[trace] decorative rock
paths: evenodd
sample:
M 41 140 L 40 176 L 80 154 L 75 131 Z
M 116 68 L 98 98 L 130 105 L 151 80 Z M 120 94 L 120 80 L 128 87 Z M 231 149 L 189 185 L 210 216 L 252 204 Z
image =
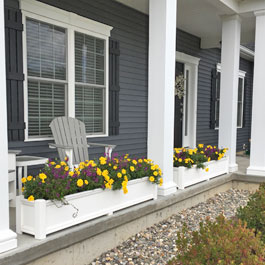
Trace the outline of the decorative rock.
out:
M 108 252 L 103 254 L 91 263 L 91 265 L 97 264 L 120 265 L 148 265 L 152 264 L 159 265 L 163 265 L 177 253 L 176 242 L 177 231 L 181 229 L 183 223 L 186 223 L 190 231 L 198 230 L 199 222 L 204 220 L 207 216 L 212 220 L 222 213 L 228 218 L 235 216 L 236 210 L 238 207 L 246 205 L 250 192 L 243 190 L 236 190 L 230 189 L 229 191 L 220 193 L 209 199 L 205 203 L 200 203 L 192 208 L 186 209 L 155 225 L 135 235 L 114 249 Z

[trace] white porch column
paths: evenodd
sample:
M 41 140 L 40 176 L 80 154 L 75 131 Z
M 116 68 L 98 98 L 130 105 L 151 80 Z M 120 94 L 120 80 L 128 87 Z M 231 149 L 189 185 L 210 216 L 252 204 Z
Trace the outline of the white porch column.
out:
M 17 236 L 14 232 L 9 229 L 9 204 L 8 181 L 8 155 L 7 132 L 7 121 L 6 98 L 6 80 L 5 57 L 5 40 L 4 17 L 4 1 L 0 0 L 0 55 L 2 62 L 0 65 L 0 122 L 0 137 L 1 141 L 0 162 L 1 173 L 0 176 L 0 239 L 0 253 L 4 252 L 13 248 L 17 248 Z
M 149 0 L 149 81 L 148 104 L 148 157 L 153 160 L 160 166 L 163 172 L 164 184 L 159 190 L 158 194 L 165 196 L 175 192 L 176 190 L 176 185 L 173 181 L 173 149 L 174 127 L 174 92 L 175 70 L 176 38 L 176 26 L 177 4 L 177 0 Z
M 265 111 L 265 101 L 264 103 L 265 95 L 265 34 L 265 10 L 254 13 L 256 16 L 256 26 L 255 49 L 254 71 L 253 90 L 252 117 L 251 140 L 250 161 L 250 165 L 247 170 L 247 174 L 265 176 Z
M 237 127 L 237 111 L 238 89 L 239 59 L 240 61 L 240 45 L 241 25 L 241 21 L 238 15 L 230 16 L 223 17 L 222 26 L 222 39 L 221 62 L 221 80 L 220 99 L 219 142 L 219 148 L 228 148 L 228 154 L 230 159 L 229 164 L 229 168 L 230 172 L 238 171 L 238 166 L 236 163 L 236 149 Z

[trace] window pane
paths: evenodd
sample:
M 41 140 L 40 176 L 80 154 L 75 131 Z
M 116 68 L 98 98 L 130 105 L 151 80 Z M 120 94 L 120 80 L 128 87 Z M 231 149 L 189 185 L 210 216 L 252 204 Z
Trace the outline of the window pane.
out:
M 29 136 L 50 136 L 51 132 L 49 126 L 50 123 L 55 117 L 64 116 L 66 115 L 65 108 L 65 97 L 66 93 L 64 84 L 58 84 L 50 82 L 28 81 L 28 122 L 29 120 L 28 132 Z
M 241 78 L 239 78 L 238 89 L 238 101 L 242 102 L 243 96 L 243 79 Z
M 65 29 L 49 24 L 27 18 L 26 23 L 27 52 L 27 60 L 28 76 L 40 77 L 45 78 L 62 80 L 66 80 L 66 33 Z
M 243 116 L 242 109 L 242 103 L 239 102 L 238 105 L 238 110 L 237 121 L 237 125 L 238 127 L 242 127 L 242 114 Z
M 105 85 L 105 41 L 82 33 L 75 32 L 75 76 L 76 82 L 79 82 L 88 84 Z
M 75 114 L 76 118 L 84 122 L 86 127 L 86 133 L 104 133 L 104 97 L 105 89 L 101 88 L 93 88 L 86 86 L 81 86 L 77 85 L 75 89 Z
M 219 126 L 219 120 L 220 106 L 220 100 L 217 100 L 216 103 L 215 108 L 216 112 L 215 121 L 216 119 L 215 126 L 217 129 Z

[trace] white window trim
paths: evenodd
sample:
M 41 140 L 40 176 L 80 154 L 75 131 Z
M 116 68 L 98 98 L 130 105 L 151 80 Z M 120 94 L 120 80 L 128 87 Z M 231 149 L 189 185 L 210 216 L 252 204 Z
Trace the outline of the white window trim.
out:
M 243 118 L 244 104 L 244 100 L 245 100 L 244 96 L 245 90 L 244 92 L 245 88 L 245 80 L 246 72 L 241 70 L 239 70 L 238 77 L 239 79 L 240 77 L 243 81 L 243 88 L 242 92 L 243 96 L 242 107 L 242 113 L 241 122 L 241 126 L 237 126 L 237 129 L 239 129 L 243 128 Z M 220 72 L 221 74 L 221 63 L 218 63 L 217 66 L 217 72 Z M 219 130 L 219 127 L 215 127 L 215 130 Z
M 32 138 L 28 136 L 28 88 L 27 61 L 26 30 L 26 19 L 27 17 L 65 28 L 67 33 L 67 70 L 66 68 L 67 76 L 67 96 L 68 100 L 67 105 L 67 115 L 71 117 L 75 117 L 75 69 L 74 64 L 75 60 L 74 49 L 74 33 L 75 31 L 106 40 L 105 41 L 105 47 L 106 51 L 105 56 L 105 99 L 104 106 L 105 130 L 105 134 L 88 134 L 86 138 L 103 137 L 107 137 L 109 134 L 109 59 L 109 41 L 110 33 L 113 27 L 103 24 L 61 9 L 33 0 L 20 0 L 20 6 L 22 13 L 22 21 L 24 26 L 24 30 L 22 35 L 23 49 L 24 81 L 24 119 L 26 124 L 25 133 L 25 142 L 37 141 L 52 140 L 54 137 L 36 137 Z

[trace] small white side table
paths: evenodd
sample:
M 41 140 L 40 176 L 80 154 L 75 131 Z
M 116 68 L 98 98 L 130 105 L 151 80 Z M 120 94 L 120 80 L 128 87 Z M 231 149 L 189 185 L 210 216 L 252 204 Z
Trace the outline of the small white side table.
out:
M 17 156 L 16 159 L 16 165 L 18 168 L 18 179 L 19 191 L 19 195 L 23 194 L 22 193 L 22 177 L 23 177 L 28 177 L 27 176 L 27 167 L 30 166 L 46 164 L 48 160 L 48 158 L 32 156 L 26 156 L 22 155 L 24 156 Z M 22 169 L 24 166 L 24 172 L 23 176 L 22 175 Z

